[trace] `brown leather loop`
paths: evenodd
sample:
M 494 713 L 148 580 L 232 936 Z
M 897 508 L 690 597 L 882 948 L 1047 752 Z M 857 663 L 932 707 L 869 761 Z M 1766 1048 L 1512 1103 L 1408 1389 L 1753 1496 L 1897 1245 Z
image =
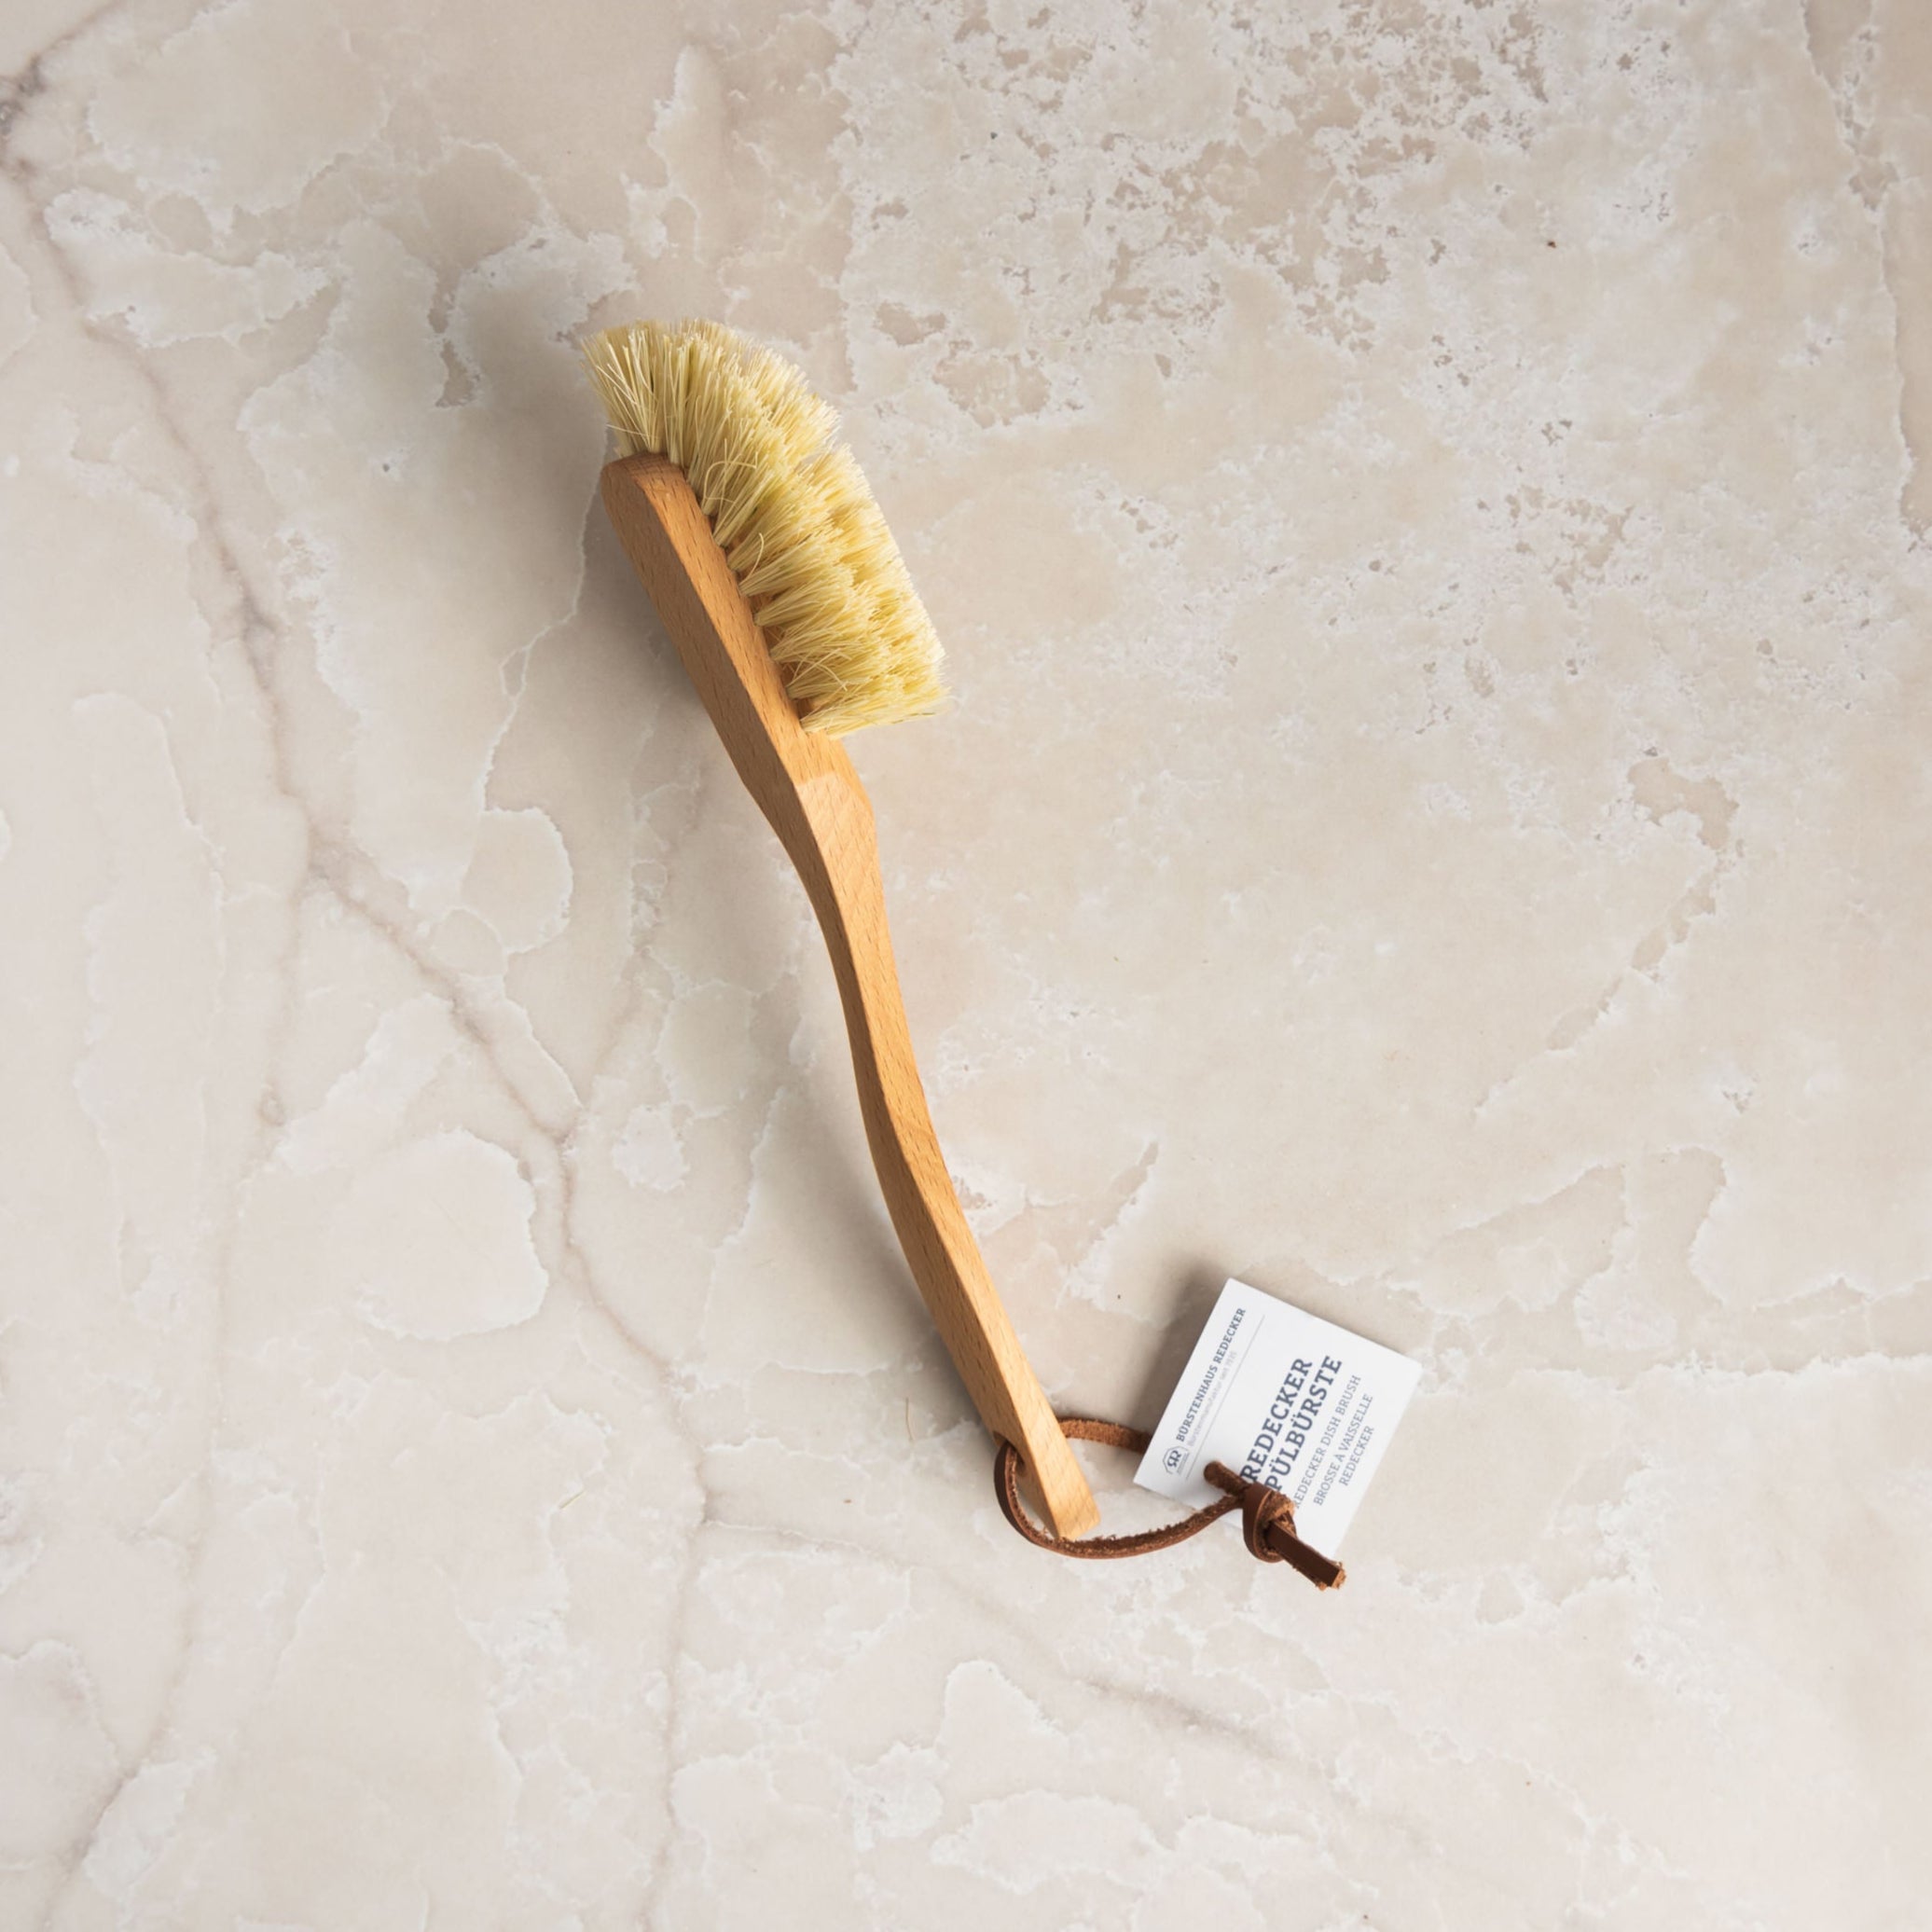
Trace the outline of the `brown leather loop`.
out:
M 1066 1539 L 1042 1527 L 1028 1514 L 1019 1493 L 1021 1459 L 1013 1444 L 1000 1440 L 995 1462 L 995 1496 L 1008 1523 L 1031 1544 L 1057 1554 L 1083 1559 L 1115 1559 L 1149 1553 L 1183 1542 L 1235 1509 L 1241 1510 L 1245 1542 L 1251 1554 L 1263 1563 L 1286 1562 L 1322 1589 L 1338 1587 L 1346 1578 L 1342 1566 L 1303 1542 L 1295 1533 L 1293 1501 L 1262 1484 L 1247 1482 L 1220 1463 L 1209 1463 L 1203 1474 L 1227 1493 L 1223 1499 L 1208 1505 L 1175 1523 L 1135 1534 Z M 1070 1439 L 1088 1441 L 1138 1454 L 1146 1450 L 1150 1437 L 1143 1431 L 1097 1418 L 1059 1417 L 1062 1432 Z
M 1033 1545 L 1060 1554 L 1083 1559 L 1117 1558 L 1152 1552 L 1185 1540 L 1238 1506 L 1234 1498 L 1212 1504 L 1174 1524 L 1130 1535 L 1063 1539 L 1035 1524 L 1021 1500 L 1018 1484 L 1022 1463 L 1014 1445 L 1000 1440 L 995 1465 L 995 1494 L 1008 1523 Z M 1149 1439 L 1143 1431 L 1094 1418 L 1058 1417 L 1063 1433 L 1070 1439 L 1090 1441 L 1134 1453 L 1145 1452 Z

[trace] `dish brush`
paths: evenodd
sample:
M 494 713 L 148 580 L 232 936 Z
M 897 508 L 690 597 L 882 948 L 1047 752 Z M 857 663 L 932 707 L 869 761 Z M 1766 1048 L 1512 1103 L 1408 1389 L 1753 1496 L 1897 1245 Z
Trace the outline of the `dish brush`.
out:
M 930 714 L 945 703 L 940 645 L 855 458 L 835 439 L 836 415 L 790 363 L 715 323 L 643 323 L 609 330 L 586 341 L 584 355 L 621 448 L 600 484 L 609 517 L 742 779 L 798 870 L 829 949 L 847 1022 L 865 1131 L 885 1199 L 910 1270 L 973 1401 L 992 1434 L 1016 1451 L 1058 1536 L 1082 1537 L 1098 1519 L 1094 1498 L 988 1275 L 948 1175 L 919 1079 L 890 946 L 872 807 L 839 738 L 862 726 Z

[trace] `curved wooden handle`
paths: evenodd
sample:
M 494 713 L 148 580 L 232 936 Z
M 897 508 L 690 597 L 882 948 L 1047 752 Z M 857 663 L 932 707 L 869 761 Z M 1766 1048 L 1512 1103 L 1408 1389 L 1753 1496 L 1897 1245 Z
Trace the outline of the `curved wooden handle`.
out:
M 959 1205 L 932 1127 L 908 1033 L 888 930 L 871 806 L 838 740 L 804 731 L 743 596 L 683 472 L 664 459 L 645 456 L 613 462 L 602 474 L 602 496 L 615 529 L 748 788 L 778 833 L 807 890 L 827 942 L 844 1006 L 866 1133 L 887 1205 L 912 1274 L 976 1408 L 991 1431 L 1019 1451 L 1060 1536 L 1083 1536 L 1098 1522 L 1094 1499 L 990 1279 Z

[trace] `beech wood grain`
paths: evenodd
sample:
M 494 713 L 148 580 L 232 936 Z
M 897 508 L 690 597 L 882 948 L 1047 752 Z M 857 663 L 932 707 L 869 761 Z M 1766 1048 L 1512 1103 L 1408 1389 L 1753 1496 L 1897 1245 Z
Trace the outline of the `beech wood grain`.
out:
M 888 929 L 871 806 L 839 739 L 804 730 L 756 622 L 683 470 L 661 457 L 639 456 L 610 463 L 600 486 L 610 518 L 744 782 L 777 833 L 804 882 L 828 945 L 845 1013 L 865 1129 L 888 1208 L 916 1282 L 979 1414 L 992 1433 L 1019 1452 L 1054 1530 L 1063 1537 L 1083 1536 L 1098 1522 L 1095 1501 L 989 1277 L 958 1200 L 931 1121 L 909 1036 Z

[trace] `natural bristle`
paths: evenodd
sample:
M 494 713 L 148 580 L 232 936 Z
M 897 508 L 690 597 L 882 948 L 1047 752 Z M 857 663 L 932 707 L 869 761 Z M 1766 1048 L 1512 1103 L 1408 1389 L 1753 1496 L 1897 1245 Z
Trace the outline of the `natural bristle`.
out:
M 760 626 L 806 727 L 833 734 L 930 713 L 945 704 L 940 645 L 876 503 L 850 451 L 833 441 L 837 416 L 790 363 L 717 324 L 644 322 L 606 331 L 586 341 L 583 354 L 625 455 L 657 454 L 683 467 Z

